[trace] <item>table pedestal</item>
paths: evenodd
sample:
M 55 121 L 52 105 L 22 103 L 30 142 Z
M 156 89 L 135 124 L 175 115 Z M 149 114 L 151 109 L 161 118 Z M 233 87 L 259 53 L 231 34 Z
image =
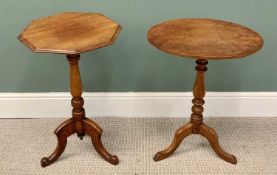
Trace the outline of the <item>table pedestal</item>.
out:
M 203 116 L 202 114 L 204 110 L 203 106 L 205 102 L 203 99 L 205 96 L 205 87 L 204 74 L 207 69 L 206 65 L 208 64 L 208 61 L 204 59 L 199 59 L 195 62 L 197 63 L 196 69 L 197 71 L 197 75 L 193 91 L 194 98 L 192 101 L 193 105 L 192 107 L 192 111 L 190 123 L 187 124 L 178 129 L 176 132 L 173 140 L 169 147 L 164 150 L 157 153 L 154 157 L 154 161 L 158 161 L 164 159 L 173 154 L 180 144 L 184 138 L 192 134 L 199 134 L 203 136 L 207 139 L 218 156 L 224 160 L 230 163 L 235 164 L 237 163 L 236 157 L 224 151 L 221 147 L 219 143 L 217 134 L 214 129 L 209 127 L 203 123 Z
M 49 157 L 45 157 L 41 159 L 41 167 L 45 167 L 51 164 L 57 160 L 61 155 L 64 151 L 67 143 L 67 137 L 77 132 L 77 136 L 81 139 L 87 134 L 91 137 L 92 143 L 97 152 L 107 161 L 112 164 L 116 165 L 119 161 L 117 155 L 111 155 L 104 147 L 101 140 L 101 135 L 103 131 L 99 125 L 93 121 L 85 117 L 85 111 L 83 107 L 84 103 L 82 96 L 82 83 L 80 75 L 78 63 L 80 58 L 79 54 L 75 55 L 67 55 L 67 58 L 70 64 L 70 92 L 72 96 L 71 104 L 73 108 L 72 113 L 72 118 L 62 123 L 54 132 L 57 137 L 58 141 L 57 146 L 55 150 Z

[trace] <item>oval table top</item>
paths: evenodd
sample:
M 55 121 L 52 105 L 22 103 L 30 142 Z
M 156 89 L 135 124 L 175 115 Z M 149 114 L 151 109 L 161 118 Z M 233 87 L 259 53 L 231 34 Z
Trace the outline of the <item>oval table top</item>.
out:
M 207 59 L 216 60 L 245 57 L 254 53 L 261 49 L 263 45 L 263 39 L 258 33 L 246 27 L 234 23 L 211 19 L 201 19 L 180 19 L 172 20 L 153 26 L 148 33 L 148 39 L 151 44 L 163 51 L 179 56 L 200 59 Z

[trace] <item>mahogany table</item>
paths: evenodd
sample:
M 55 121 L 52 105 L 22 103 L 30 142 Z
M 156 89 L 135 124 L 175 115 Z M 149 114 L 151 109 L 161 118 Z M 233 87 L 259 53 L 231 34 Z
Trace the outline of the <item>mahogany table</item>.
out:
M 119 161 L 117 155 L 111 155 L 104 147 L 101 141 L 102 128 L 99 125 L 85 116 L 85 111 L 83 107 L 84 103 L 82 96 L 82 83 L 78 64 L 80 57 L 80 53 L 86 52 L 112 44 L 116 39 L 122 27 L 110 19 L 101 14 L 91 13 L 66 12 L 47 17 L 41 18 L 33 21 L 21 34 L 18 38 L 21 41 L 34 52 L 44 52 L 61 54 L 65 54 L 69 62 L 70 74 L 70 92 L 72 96 L 72 100 L 71 103 L 73 108 L 72 113 L 72 117 L 60 125 L 55 131 L 58 141 L 56 149 L 49 157 L 45 157 L 41 159 L 41 166 L 45 167 L 53 163 L 58 159 L 65 149 L 68 137 L 76 132 L 81 140 L 86 134 L 90 136 L 94 147 L 99 154 L 107 161 L 112 164 L 116 165 Z
M 203 136 L 207 139 L 218 156 L 224 160 L 233 164 L 238 163 L 235 156 L 224 151 L 219 144 L 218 137 L 214 129 L 209 127 L 203 123 L 203 110 L 205 91 L 204 74 L 207 69 L 208 60 L 221 60 L 245 57 L 254 53 L 261 49 L 263 45 L 263 39 L 258 33 L 246 27 L 229 22 L 210 19 L 178 19 L 176 20 L 172 20 L 156 25 L 149 30 L 148 35 L 148 39 L 151 44 L 163 51 L 174 55 L 196 59 L 196 69 L 197 73 L 196 80 L 194 85 L 193 94 L 194 95 L 191 118 L 190 122 L 177 130 L 171 144 L 164 150 L 159 152 L 154 156 L 154 160 L 157 161 L 164 159 L 171 155 L 178 147 L 184 138 L 191 134 L 199 134 Z

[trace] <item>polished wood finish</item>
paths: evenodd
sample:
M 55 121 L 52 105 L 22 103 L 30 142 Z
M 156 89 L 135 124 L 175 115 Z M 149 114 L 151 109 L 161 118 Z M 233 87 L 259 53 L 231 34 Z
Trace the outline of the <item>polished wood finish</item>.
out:
M 67 137 L 77 132 L 77 136 L 81 139 L 83 138 L 85 134 L 90 135 L 93 145 L 96 150 L 104 159 L 110 163 L 115 165 L 119 163 L 119 158 L 115 155 L 111 155 L 104 147 L 101 140 L 101 135 L 103 131 L 99 125 L 93 121 L 85 117 L 85 111 L 83 107 L 84 103 L 82 96 L 82 83 L 79 70 L 78 63 L 80 56 L 78 55 L 67 55 L 68 60 L 70 65 L 70 90 L 72 97 L 71 103 L 73 108 L 72 113 L 72 118 L 66 121 L 59 126 L 55 131 L 55 133 L 58 139 L 58 143 L 55 150 L 49 157 L 45 157 L 41 159 L 41 167 L 45 167 L 51 164 L 57 160 L 63 152 L 66 146 L 67 141 Z
M 41 166 L 45 167 L 51 164 L 57 160 L 65 150 L 67 142 L 67 137 L 75 133 L 81 140 L 86 135 L 90 136 L 94 147 L 99 154 L 108 162 L 115 165 L 119 163 L 118 157 L 109 153 L 104 147 L 101 140 L 102 129 L 99 125 L 85 116 L 85 111 L 83 107 L 84 103 L 84 99 L 82 97 L 82 83 L 78 64 L 80 57 L 80 53 L 96 49 L 113 43 L 121 30 L 121 26 L 117 24 L 110 19 L 101 14 L 91 13 L 68 12 L 34 20 L 21 34 L 18 39 L 35 52 L 42 52 L 66 54 L 70 67 L 70 92 L 72 96 L 71 105 L 72 103 L 72 118 L 62 123 L 55 131 L 58 141 L 56 148 L 50 156 L 41 159 Z
M 189 136 L 191 134 L 200 134 L 207 139 L 218 156 L 224 160 L 233 164 L 237 163 L 236 157 L 224 151 L 219 144 L 218 137 L 215 131 L 207 126 L 203 122 L 203 116 L 202 114 L 204 110 L 203 106 L 205 102 L 203 99 L 205 95 L 205 89 L 204 74 L 207 69 L 206 65 L 208 64 L 208 61 L 204 59 L 200 59 L 196 61 L 197 65 L 196 70 L 197 70 L 197 74 L 193 92 L 194 98 L 192 101 L 193 105 L 190 123 L 183 126 L 176 131 L 174 138 L 171 144 L 164 150 L 157 153 L 154 157 L 154 161 L 159 161 L 164 159 L 168 157 L 173 154 L 185 137 Z
M 215 131 L 203 123 L 203 118 L 205 90 L 205 84 L 204 75 L 207 69 L 208 60 L 220 60 L 245 57 L 254 53 L 261 49 L 263 45 L 263 39 L 258 33 L 246 27 L 229 22 L 211 19 L 199 19 L 180 19 L 172 20 L 156 25 L 149 30 L 148 37 L 149 42 L 160 50 L 179 56 L 192 58 L 196 59 L 196 65 L 197 74 L 193 91 L 194 98 L 192 101 L 193 104 L 192 109 L 191 119 L 189 123 L 184 125 L 176 131 L 173 141 L 167 148 L 159 152 L 154 156 L 154 160 L 157 161 L 164 159 L 174 153 L 184 138 L 192 134 L 199 134 L 207 139 L 218 156 L 224 160 L 233 164 L 238 163 L 235 156 L 224 151 L 219 144 L 218 137 Z
M 172 20 L 156 25 L 149 30 L 148 35 L 148 39 L 150 43 L 159 49 L 168 53 L 184 57 L 199 59 L 214 59 L 216 60 L 245 57 L 254 53 L 261 49 L 263 45 L 263 39 L 258 33 L 246 27 L 233 23 L 219 20 L 209 19 L 178 19 L 176 20 Z
M 77 54 L 89 51 L 112 44 L 115 40 L 121 29 L 121 26 L 114 22 L 110 19 L 102 14 L 94 13 L 64 12 L 66 13 L 60 13 L 56 15 L 51 16 L 42 18 L 35 20 L 28 26 L 25 29 L 18 38 L 27 46 L 35 52 L 47 52 L 52 53 L 73 54 Z

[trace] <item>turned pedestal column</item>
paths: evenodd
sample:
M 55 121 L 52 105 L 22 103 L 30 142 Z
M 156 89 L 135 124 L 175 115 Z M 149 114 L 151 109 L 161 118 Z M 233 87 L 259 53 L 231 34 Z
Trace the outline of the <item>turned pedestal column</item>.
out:
M 106 151 L 101 141 L 101 137 L 102 131 L 101 127 L 96 123 L 89 119 L 85 117 L 85 111 L 83 107 L 84 103 L 82 96 L 82 83 L 79 70 L 78 63 L 81 55 L 66 55 L 69 62 L 70 68 L 70 92 L 72 96 L 71 104 L 73 108 L 72 111 L 72 118 L 66 121 L 59 126 L 55 131 L 56 137 L 57 135 L 58 142 L 57 146 L 54 152 L 48 157 L 43 157 L 40 164 L 44 167 L 52 163 L 58 159 L 58 158 L 63 152 L 66 146 L 67 141 L 67 137 L 75 133 L 76 133 L 78 137 L 82 140 L 85 135 L 86 134 L 90 136 L 94 147 L 99 154 L 106 160 L 112 164 L 116 165 L 119 161 L 117 156 L 113 155 Z
M 164 150 L 159 152 L 154 156 L 154 160 L 157 161 L 164 159 L 169 156 L 177 149 L 179 145 L 183 140 L 183 139 L 191 134 L 199 134 L 203 136 L 208 140 L 216 154 L 223 159 L 228 162 L 235 164 L 237 163 L 236 157 L 224 151 L 219 144 L 217 133 L 214 130 L 203 123 L 203 116 L 202 114 L 204 110 L 203 106 L 205 102 L 203 98 L 205 97 L 205 89 L 204 74 L 207 69 L 206 65 L 207 65 L 209 61 L 200 59 L 196 61 L 197 66 L 196 67 L 197 74 L 195 84 L 193 90 L 194 99 L 192 101 L 193 104 L 191 118 L 189 123 L 183 126 L 177 130 L 175 134 L 174 139 L 170 146 Z
M 81 140 L 86 135 L 90 136 L 94 147 L 99 154 L 108 162 L 115 165 L 119 162 L 118 157 L 109 153 L 104 147 L 101 140 L 102 129 L 99 125 L 85 116 L 84 101 L 82 97 L 82 83 L 78 64 L 80 59 L 80 53 L 97 49 L 112 44 L 116 39 L 122 27 L 110 19 L 101 14 L 93 13 L 68 12 L 38 19 L 32 22 L 21 34 L 18 39 L 35 52 L 41 52 L 65 54 L 69 63 L 70 77 L 70 92 L 72 96 L 71 104 L 73 108 L 72 111 L 72 117 L 61 124 L 55 131 L 58 141 L 55 151 L 48 157 L 41 158 L 41 166 L 44 167 L 50 165 L 58 159 L 65 150 L 67 142 L 67 137 L 76 133 Z
M 263 40 L 259 34 L 248 28 L 234 23 L 210 19 L 178 19 L 176 20 L 172 20 L 156 25 L 149 30 L 148 35 L 148 39 L 151 44 L 163 51 L 174 55 L 196 59 L 196 68 L 197 74 L 193 91 L 194 98 L 192 101 L 193 104 L 190 122 L 177 130 L 171 144 L 165 149 L 159 152 L 154 156 L 154 160 L 157 161 L 164 159 L 171 155 L 178 147 L 185 137 L 191 134 L 199 134 L 203 136 L 207 139 L 218 156 L 229 163 L 236 164 L 237 160 L 235 156 L 224 151 L 219 144 L 217 133 L 214 130 L 203 123 L 203 118 L 205 90 L 205 86 L 204 75 L 207 69 L 208 60 L 222 60 L 236 58 L 241 58 L 253 54 L 262 48 L 263 44 Z

